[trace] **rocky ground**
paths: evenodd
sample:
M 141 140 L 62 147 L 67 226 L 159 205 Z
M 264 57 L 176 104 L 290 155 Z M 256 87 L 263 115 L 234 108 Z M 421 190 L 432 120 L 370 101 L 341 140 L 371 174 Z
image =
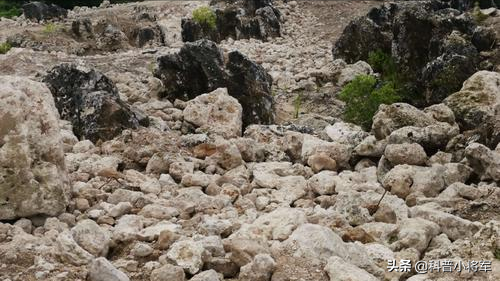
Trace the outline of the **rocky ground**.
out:
M 500 113 L 500 33 L 480 33 L 479 38 L 494 44 L 477 54 L 488 66 L 478 68 L 455 93 L 435 103 L 418 108 L 405 103 L 381 106 L 374 118 L 370 133 L 341 120 L 344 104 L 335 95 L 358 74 L 375 74 L 369 64 L 362 61 L 350 64 L 332 55 L 332 48 L 350 22 L 382 3 L 378 1 L 352 1 L 274 1 L 281 15 L 281 36 L 264 40 L 224 38 L 216 45 L 206 41 L 183 44 L 181 20 L 209 1 L 157 1 L 74 9 L 66 18 L 53 23 L 29 21 L 23 18 L 0 20 L 0 42 L 10 41 L 15 47 L 0 58 L 0 280 L 183 281 L 237 280 L 241 281 L 330 280 L 500 280 Z M 477 268 L 418 274 L 413 270 L 388 270 L 388 260 L 433 261 L 455 264 L 470 261 L 490 261 L 491 272 L 484 272 L 487 262 Z M 499 31 L 500 11 L 494 11 L 481 25 Z M 442 14 L 459 20 L 467 16 L 454 11 Z M 446 62 L 457 53 L 435 59 Z M 454 42 L 450 31 L 445 41 Z M 452 44 L 451 50 L 459 53 L 460 48 Z M 400 47 L 394 34 L 393 44 Z

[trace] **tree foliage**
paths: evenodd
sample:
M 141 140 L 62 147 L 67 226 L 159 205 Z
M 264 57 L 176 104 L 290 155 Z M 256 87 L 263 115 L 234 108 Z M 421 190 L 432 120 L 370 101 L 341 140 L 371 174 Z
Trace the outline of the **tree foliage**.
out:
M 400 98 L 393 82 L 382 82 L 377 80 L 374 76 L 368 75 L 359 75 L 351 82 L 344 87 L 338 98 L 346 103 L 344 115 L 346 121 L 359 125 L 366 130 L 370 130 L 372 123 L 372 119 L 381 104 L 391 104 L 399 101 Z

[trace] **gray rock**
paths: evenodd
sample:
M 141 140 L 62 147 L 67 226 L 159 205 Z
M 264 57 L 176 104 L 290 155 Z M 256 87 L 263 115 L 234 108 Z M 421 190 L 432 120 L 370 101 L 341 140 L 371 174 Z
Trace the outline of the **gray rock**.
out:
M 227 139 L 241 136 L 242 132 L 242 108 L 236 99 L 228 95 L 227 90 L 223 88 L 221 89 L 217 89 L 210 93 L 201 95 L 192 100 L 187 102 L 186 106 L 183 112 L 184 120 L 194 125 L 200 133 L 201 132 L 215 134 L 219 135 Z
M 185 275 L 184 271 L 181 267 L 175 266 L 168 264 L 163 265 L 163 266 L 152 271 L 150 278 L 151 281 L 185 281 Z
M 410 144 L 407 143 L 403 144 L 390 144 L 386 147 L 385 152 L 386 157 L 392 164 L 397 165 L 403 164 L 414 165 L 425 165 L 427 160 L 427 156 L 422 146 L 418 144 L 414 143 Z
M 129 277 L 124 273 L 113 266 L 106 258 L 101 257 L 94 260 L 91 265 L 89 272 L 88 277 L 90 281 L 130 281 Z
M 334 257 L 329 258 L 326 267 L 325 265 L 325 270 L 330 278 L 329 281 L 342 281 L 346 280 L 355 281 L 371 281 L 380 280 L 376 278 L 376 277 L 362 269 L 348 262 L 337 256 L 332 256 Z
M 109 250 L 111 242 L 111 238 L 109 233 L 99 227 L 99 225 L 92 220 L 88 219 L 79 221 L 77 225 L 70 230 L 74 239 L 81 247 L 93 255 L 97 257 L 102 256 L 106 256 Z
M 183 268 L 187 273 L 192 274 L 196 274 L 202 269 L 204 261 L 206 257 L 206 251 L 203 246 L 201 242 L 190 240 L 183 240 L 179 241 L 176 241 L 169 249 L 167 253 L 167 257 L 171 260 L 177 265 Z
M 10 76 L 0 76 L 0 100 L 3 105 L 9 105 L 0 107 L 0 179 L 0 220 L 12 219 L 40 215 L 56 216 L 63 212 L 68 204 L 69 194 L 69 182 L 62 145 L 57 111 L 49 91 L 45 85 L 25 78 Z
M 54 97 L 56 105 L 62 119 L 71 121 L 74 134 L 80 139 L 85 138 L 95 142 L 100 139 L 103 140 L 108 140 L 113 138 L 120 134 L 124 129 L 133 128 L 137 128 L 141 125 L 145 126 L 149 126 L 149 119 L 137 110 L 133 109 L 120 98 L 117 88 L 111 80 L 102 73 L 79 65 L 67 64 L 61 64 L 51 69 L 43 80 L 48 86 Z

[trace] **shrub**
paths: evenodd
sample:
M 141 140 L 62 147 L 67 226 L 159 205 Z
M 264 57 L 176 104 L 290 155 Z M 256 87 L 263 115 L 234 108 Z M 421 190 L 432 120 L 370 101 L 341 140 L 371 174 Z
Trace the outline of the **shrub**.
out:
M 20 8 L 20 3 L 18 3 L 10 1 L 0 0 L 0 17 L 10 18 L 21 15 L 22 12 Z
M 58 27 L 56 24 L 52 23 L 49 23 L 45 24 L 43 29 L 43 33 L 49 35 L 47 34 L 51 34 L 57 32 L 59 28 Z
M 298 93 L 294 101 L 294 117 L 296 120 L 299 116 L 302 104 L 302 93 Z
M 13 47 L 7 42 L 3 43 L 1 43 L 0 46 L 0 54 L 5 54 Z
M 353 81 L 346 85 L 339 95 L 339 99 L 346 103 L 344 117 L 346 121 L 359 125 L 366 130 L 370 130 L 372 123 L 372 119 L 381 104 L 391 104 L 400 100 L 396 87 L 393 82 L 379 82 L 375 77 L 368 75 L 358 75 Z
M 217 18 L 215 13 L 208 7 L 199 7 L 193 11 L 193 20 L 199 24 L 203 26 L 205 26 L 212 30 L 216 28 L 216 20 Z

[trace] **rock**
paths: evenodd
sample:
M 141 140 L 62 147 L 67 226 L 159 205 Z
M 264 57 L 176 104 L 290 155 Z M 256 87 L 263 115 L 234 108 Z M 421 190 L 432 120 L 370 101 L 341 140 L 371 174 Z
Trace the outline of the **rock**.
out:
M 319 281 L 325 281 L 329 280 L 324 270 L 324 265 L 312 263 L 310 260 L 304 258 L 287 256 L 277 256 L 276 266 L 271 281 L 289 281 L 292 277 L 296 280 Z
M 113 231 L 113 240 L 118 241 L 129 241 L 136 240 L 140 232 L 143 228 L 143 222 L 142 217 L 135 215 L 124 215 L 117 221 Z
M 433 222 L 426 220 L 422 218 L 412 218 L 400 221 L 400 226 L 399 231 L 397 235 L 397 241 L 391 244 L 391 248 L 396 251 L 400 250 L 404 248 L 414 248 L 422 254 L 428 246 L 432 238 L 439 234 L 440 230 L 441 230 L 439 225 Z
M 477 71 L 480 59 L 479 53 L 472 43 L 465 39 L 461 33 L 453 31 L 448 37 L 444 38 L 441 49 L 442 54 L 425 66 L 422 72 L 422 82 L 424 89 L 425 104 L 434 104 L 442 102 L 447 97 L 461 88 L 464 81 Z
M 0 100 L 3 105 L 0 109 L 0 179 L 0 220 L 7 220 L 38 215 L 56 216 L 65 211 L 69 198 L 69 182 L 61 139 L 59 132 L 58 115 L 49 91 L 43 84 L 24 78 L 9 76 L 0 76 Z
M 323 171 L 311 177 L 308 181 L 308 186 L 311 190 L 317 194 L 322 195 L 331 195 L 335 193 L 335 177 L 337 173 L 329 171 Z
M 237 100 L 228 95 L 227 89 L 218 89 L 208 94 L 203 94 L 188 102 L 183 112 L 184 120 L 194 125 L 201 132 L 211 133 L 219 135 L 227 139 L 241 136 L 242 130 L 242 108 Z
M 500 181 L 500 154 L 494 151 L 489 150 L 487 147 L 478 143 L 471 143 L 465 150 L 465 155 L 470 165 L 476 174 L 480 176 L 482 180 L 492 179 L 498 182 Z
M 364 139 L 355 147 L 354 151 L 355 151 L 357 155 L 361 156 L 370 157 L 381 157 L 383 154 L 385 150 L 387 143 L 386 139 L 381 140 L 377 140 L 375 136 L 371 135 Z
M 266 41 L 268 38 L 281 36 L 280 12 L 273 6 L 271 1 L 228 1 L 227 3 L 223 1 L 218 1 L 221 3 L 211 3 L 211 5 L 216 5 L 212 9 L 217 18 L 214 28 L 204 23 L 198 23 L 195 19 L 189 18 L 182 19 L 182 38 L 184 42 L 195 41 L 201 39 L 208 39 L 219 42 L 229 37 L 236 40 L 254 38 Z
M 472 222 L 468 220 L 464 219 L 442 211 L 436 210 L 430 205 L 422 205 L 418 206 L 415 206 L 410 209 L 411 217 L 417 217 L 422 218 L 437 223 L 440 227 L 442 232 L 446 234 L 450 239 L 455 240 L 460 239 L 464 239 L 468 237 L 472 237 L 483 225 L 478 222 Z
M 58 235 L 56 239 L 56 243 L 57 255 L 64 261 L 78 266 L 87 264 L 91 262 L 94 258 L 94 256 L 85 250 L 76 243 L 70 231 L 64 231 Z
M 353 124 L 342 122 L 337 122 L 332 125 L 326 126 L 324 130 L 332 142 L 337 142 L 355 147 L 362 142 L 365 138 L 369 136 L 368 132 L 363 131 L 361 127 Z
M 332 256 L 338 256 L 344 259 L 348 254 L 348 250 L 341 238 L 329 228 L 323 226 L 311 224 L 302 224 L 291 234 L 289 238 L 282 243 L 282 247 L 285 249 L 293 249 L 293 257 L 300 257 L 308 259 L 312 261 L 317 260 L 325 262 Z
M 447 4 L 434 1 L 430 1 L 423 3 L 409 2 L 405 1 L 382 6 L 371 9 L 367 15 L 354 20 L 347 26 L 335 44 L 333 51 L 334 58 L 344 59 L 348 63 L 353 63 L 360 60 L 367 60 L 371 52 L 380 51 L 393 57 L 399 75 L 405 79 L 404 88 L 413 93 L 412 104 L 423 105 L 438 103 L 444 98 L 459 89 L 463 81 L 478 69 L 481 59 L 478 51 L 471 42 L 471 38 L 476 25 L 470 17 L 463 17 L 459 11 L 449 9 Z
M 319 173 L 319 172 L 324 170 L 335 171 L 337 170 L 337 164 L 335 160 L 331 158 L 328 154 L 324 152 L 320 152 L 313 155 L 308 158 L 307 163 L 315 173 Z
M 397 221 L 397 217 L 395 211 L 385 205 L 380 205 L 378 209 L 376 211 L 373 216 L 376 222 L 381 222 L 395 224 Z
M 397 165 L 403 164 L 414 165 L 425 165 L 427 160 L 427 156 L 423 148 L 419 144 L 414 143 L 410 144 L 389 144 L 386 148 L 384 153 L 386 157 L 392 164 Z
M 372 75 L 373 71 L 370 65 L 367 63 L 363 61 L 359 61 L 355 63 L 350 65 L 348 65 L 342 69 L 339 75 L 337 80 L 337 84 L 339 87 L 343 87 L 360 75 Z
M 190 162 L 178 161 L 180 162 L 174 162 L 170 164 L 169 169 L 169 175 L 174 179 L 179 181 L 182 180 L 183 176 L 187 174 L 193 174 L 194 170 L 194 163 Z
M 258 217 L 252 224 L 243 224 L 239 230 L 230 236 L 230 238 L 239 238 L 250 239 L 263 242 L 269 240 L 286 240 L 294 230 L 300 225 L 306 222 L 306 218 L 304 213 L 300 209 L 279 208 L 271 212 Z
M 230 52 L 227 56 L 227 61 L 224 61 L 222 50 L 213 42 L 206 40 L 201 40 L 191 43 L 186 43 L 177 54 L 163 56 L 158 58 L 158 66 L 153 75 L 161 80 L 166 86 L 164 96 L 170 99 L 176 99 L 187 100 L 195 98 L 199 95 L 213 91 L 219 88 L 227 88 L 229 94 L 237 99 L 243 108 L 243 126 L 255 123 L 269 123 L 273 120 L 271 88 L 272 84 L 272 78 L 264 69 L 237 51 Z
M 239 278 L 243 281 L 268 281 L 270 280 L 276 264 L 274 260 L 270 255 L 266 254 L 260 254 L 255 256 L 252 262 L 241 267 Z
M 168 264 L 163 265 L 163 266 L 152 271 L 150 278 L 151 281 L 185 281 L 185 275 L 184 271 L 181 267 L 175 266 Z
M 206 255 L 205 250 L 201 242 L 190 240 L 182 240 L 180 241 L 176 241 L 169 249 L 167 253 L 167 257 L 171 260 L 177 265 L 181 267 L 188 273 L 194 275 L 202 269 L 204 261 L 204 256 Z
M 106 258 L 101 257 L 94 260 L 91 264 L 88 277 L 90 281 L 128 281 L 130 280 L 126 274 L 120 271 L 113 266 Z
M 361 60 L 367 60 L 371 51 L 377 50 L 381 50 L 387 53 L 390 52 L 391 46 L 391 39 L 388 35 L 384 33 L 384 26 L 380 24 L 380 21 L 388 20 L 387 9 L 381 8 L 379 9 L 374 9 L 369 13 L 367 17 L 362 17 L 356 20 L 351 21 L 345 28 L 338 40 L 336 41 L 332 51 L 333 53 L 333 57 L 337 59 L 342 58 L 348 63 L 354 63 Z M 370 17 L 379 13 L 379 18 L 371 19 Z
M 208 271 L 204 271 L 194 276 L 189 280 L 192 281 L 220 281 L 220 278 L 218 273 L 214 270 L 206 270 Z
M 363 281 L 367 280 L 372 281 L 379 280 L 375 277 L 364 270 L 343 260 L 343 259 L 337 256 L 332 256 L 334 257 L 329 258 L 326 267 L 325 265 L 325 270 L 329 276 L 331 281 L 342 281 L 346 280 L 355 281 Z
M 349 165 L 349 160 L 351 156 L 352 149 L 347 145 L 336 142 L 327 142 L 313 136 L 309 135 L 305 135 L 303 142 L 301 156 L 303 161 L 307 163 L 309 159 L 313 156 L 320 157 L 324 158 L 325 155 L 330 157 L 333 160 L 335 160 L 336 164 L 339 168 L 347 168 Z M 318 155 L 322 154 L 323 156 Z
M 131 128 L 133 129 L 137 128 L 141 125 L 148 126 L 149 122 L 148 118 L 132 108 L 120 99 L 117 89 L 112 81 L 103 74 L 97 71 L 79 65 L 67 64 L 61 64 L 51 69 L 43 80 L 48 86 L 54 97 L 56 105 L 62 119 L 71 121 L 75 135 L 80 139 L 85 138 L 95 142 L 100 139 L 103 140 L 109 140 L 120 134 L 125 129 Z
M 66 18 L 68 13 L 66 9 L 60 7 L 54 4 L 46 4 L 42 2 L 29 2 L 22 6 L 24 16 L 28 19 L 38 21 L 54 19 L 59 19 Z
M 158 204 L 151 204 L 144 206 L 144 207 L 138 214 L 144 217 L 149 218 L 153 218 L 161 220 L 168 220 L 179 215 L 179 211 L 176 208 L 163 206 Z
M 165 231 L 169 231 L 174 233 L 178 233 L 181 227 L 180 225 L 168 222 L 169 221 L 162 221 L 160 222 L 146 227 L 140 231 L 137 235 L 138 239 L 142 241 L 146 241 L 150 242 L 158 239 L 161 233 Z
M 109 250 L 111 242 L 110 234 L 106 231 L 100 228 L 99 225 L 92 220 L 88 219 L 79 221 L 77 225 L 71 229 L 72 235 L 77 244 L 87 251 L 93 255 L 97 257 L 102 256 L 106 256 Z
M 165 230 L 160 232 L 157 243 L 159 248 L 163 250 L 165 250 L 169 248 L 179 237 L 176 233 L 169 230 Z
M 476 27 L 472 35 L 472 44 L 476 47 L 478 51 L 486 51 L 491 50 L 494 46 L 496 42 L 496 33 L 494 29 L 490 27 L 487 27 L 480 26 Z
M 131 252 L 132 255 L 139 258 L 146 257 L 152 254 L 154 250 L 149 244 L 143 243 L 136 243 L 132 249 Z
M 454 125 L 453 126 L 443 122 L 441 122 L 424 127 L 409 126 L 403 127 L 392 132 L 388 139 L 388 143 L 393 144 L 416 143 L 423 147 L 426 153 L 433 154 L 440 150 L 444 150 L 451 139 L 452 139 L 459 134 L 459 130 L 458 126 Z
M 225 140 L 219 140 L 216 145 L 216 152 L 208 158 L 209 161 L 213 161 L 217 164 L 224 169 L 229 170 L 233 169 L 243 164 L 242 156 L 237 146 L 234 144 Z
M 493 148 L 500 142 L 500 127 L 495 125 L 500 113 L 497 109 L 499 105 L 500 95 L 500 74 L 495 72 L 483 71 L 479 71 L 464 82 L 462 89 L 448 97 L 444 102 L 447 106 L 451 108 L 455 115 L 457 122 L 462 130 L 474 130 L 479 132 L 484 143 Z
M 435 120 L 412 105 L 401 103 L 395 103 L 390 105 L 381 105 L 373 118 L 372 130 L 377 139 L 383 139 L 390 135 L 395 130 L 408 126 L 421 127 L 425 127 L 435 123 Z
M 273 82 L 272 77 L 266 72 L 264 68 L 237 51 L 233 51 L 228 54 L 228 59 L 226 65 L 226 71 L 230 73 L 227 84 L 229 94 L 237 99 L 243 107 L 243 122 L 244 128 L 250 124 L 267 124 L 272 123 L 274 119 L 273 100 L 271 90 Z
M 270 251 L 268 247 L 256 241 L 247 239 L 240 239 L 236 238 L 226 240 L 224 244 L 224 248 L 227 252 L 231 253 L 230 258 L 232 262 L 241 267 L 252 262 L 254 257 L 259 254 L 270 254 Z

